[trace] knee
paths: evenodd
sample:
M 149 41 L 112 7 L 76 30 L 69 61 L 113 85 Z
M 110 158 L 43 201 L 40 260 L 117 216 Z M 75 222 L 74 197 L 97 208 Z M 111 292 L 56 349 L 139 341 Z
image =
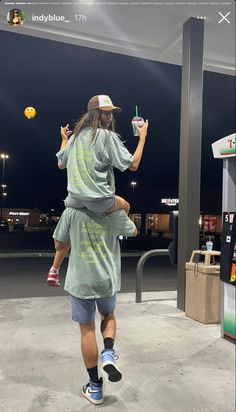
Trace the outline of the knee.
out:
M 114 313 L 110 313 L 108 314 L 101 314 L 101 319 L 102 323 L 103 321 L 107 321 L 111 319 L 115 319 Z
M 86 323 L 79 323 L 81 334 L 83 336 L 90 334 L 94 334 L 95 332 L 95 322 L 93 321 L 94 322 Z

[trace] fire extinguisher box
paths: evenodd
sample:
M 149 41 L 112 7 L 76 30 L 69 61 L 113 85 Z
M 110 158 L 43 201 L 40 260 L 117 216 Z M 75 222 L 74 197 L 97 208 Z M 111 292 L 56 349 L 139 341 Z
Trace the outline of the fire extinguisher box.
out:
M 186 270 L 186 291 L 185 310 L 186 316 L 205 324 L 216 323 L 220 322 L 220 268 L 219 257 L 221 253 L 218 251 L 210 250 L 204 251 L 196 250 L 193 251 L 189 262 L 187 262 L 185 266 Z

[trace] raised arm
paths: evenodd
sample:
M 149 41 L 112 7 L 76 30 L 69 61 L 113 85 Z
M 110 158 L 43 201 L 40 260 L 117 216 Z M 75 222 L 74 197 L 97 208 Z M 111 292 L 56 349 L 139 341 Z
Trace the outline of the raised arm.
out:
M 133 161 L 128 170 L 135 171 L 138 169 L 142 156 L 147 134 L 148 125 L 148 121 L 147 119 L 142 127 L 137 127 L 139 135 L 139 141 L 136 149 L 133 155 Z
M 65 127 L 61 127 L 61 136 L 62 138 L 60 150 L 64 149 L 68 143 L 69 138 L 70 136 L 73 132 L 70 130 L 69 129 L 69 125 L 68 123 Z M 58 163 L 59 170 L 60 169 L 64 169 L 65 167 L 62 163 Z

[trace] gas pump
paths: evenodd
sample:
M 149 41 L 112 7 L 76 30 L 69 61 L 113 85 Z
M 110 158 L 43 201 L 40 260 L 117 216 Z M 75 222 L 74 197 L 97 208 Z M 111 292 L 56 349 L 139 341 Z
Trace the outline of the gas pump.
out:
M 232 285 L 236 286 L 236 213 L 232 213 L 224 212 L 223 215 L 223 227 L 221 247 L 222 256 L 221 261 L 221 271 L 220 276 L 222 281 Z
M 218 158 L 223 159 L 223 194 L 222 199 L 223 221 L 223 227 L 221 247 L 221 264 L 220 268 L 221 288 L 221 336 L 227 338 L 227 337 L 233 340 L 236 340 L 236 316 L 235 312 L 236 302 L 236 223 L 236 174 L 235 165 L 236 149 L 235 134 L 232 134 L 221 139 L 212 144 L 214 158 Z

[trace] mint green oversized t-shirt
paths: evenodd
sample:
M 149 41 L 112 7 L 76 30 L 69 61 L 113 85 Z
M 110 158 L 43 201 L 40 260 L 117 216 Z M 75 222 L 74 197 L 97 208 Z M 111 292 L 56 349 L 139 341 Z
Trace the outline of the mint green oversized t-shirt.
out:
M 116 134 L 108 130 L 99 128 L 93 142 L 91 138 L 91 128 L 86 128 L 76 137 L 72 136 L 69 141 L 66 147 L 61 150 L 57 153 L 58 162 L 67 168 L 67 177 L 68 183 L 67 190 L 73 197 L 82 200 L 89 200 L 107 197 L 113 197 L 115 194 L 115 183 L 113 166 L 123 172 L 132 164 L 133 157 Z
M 103 217 L 99 217 L 86 209 L 77 210 L 70 208 L 66 208 L 63 213 L 53 235 L 54 239 L 64 242 L 71 241 L 71 251 L 68 264 L 64 289 L 72 295 L 84 299 L 104 297 L 113 295 L 120 290 L 121 282 L 121 261 L 119 240 L 118 239 L 119 235 L 128 236 L 132 236 L 136 228 L 133 222 L 127 216 L 124 210 L 120 210 Z

